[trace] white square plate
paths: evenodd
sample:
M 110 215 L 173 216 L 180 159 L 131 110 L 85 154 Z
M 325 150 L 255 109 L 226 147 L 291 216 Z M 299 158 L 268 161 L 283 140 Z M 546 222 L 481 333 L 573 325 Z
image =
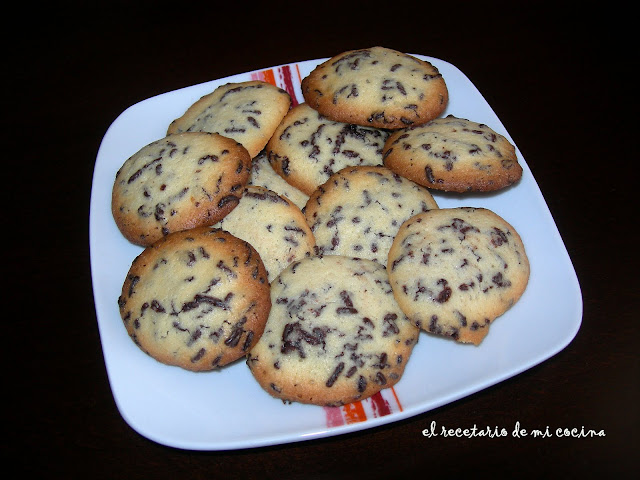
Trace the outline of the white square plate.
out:
M 286 404 L 271 397 L 259 387 L 242 360 L 219 371 L 195 373 L 161 364 L 142 352 L 129 337 L 120 318 L 117 302 L 124 280 L 132 261 L 143 249 L 128 242 L 120 233 L 111 215 L 111 192 L 116 173 L 125 160 L 144 146 L 165 136 L 168 125 L 199 98 L 225 83 L 261 79 L 269 81 L 288 91 L 295 102 L 304 102 L 299 83 L 323 58 L 244 73 L 162 94 L 131 106 L 116 119 L 106 133 L 100 146 L 95 166 L 90 205 L 90 246 L 93 289 L 101 342 L 110 385 L 118 408 L 126 422 L 138 433 L 160 444 L 189 450 L 223 450 L 258 447 L 330 436 L 369 428 L 414 416 L 469 395 L 513 376 L 551 357 L 568 345 L 579 330 L 582 318 L 582 297 L 576 274 L 551 214 L 526 162 L 516 146 L 517 157 L 523 168 L 523 178 L 516 186 L 491 194 L 433 194 L 440 207 L 468 206 L 489 208 L 504 218 L 521 234 L 531 265 L 531 275 L 527 290 L 516 305 L 492 324 L 489 334 L 480 346 L 464 345 L 423 333 L 400 382 L 369 399 L 342 407 L 328 408 L 298 404 Z M 514 143 L 502 123 L 470 80 L 454 66 L 436 58 L 414 55 L 430 62 L 439 69 L 449 88 L 450 101 L 443 117 L 450 114 L 488 125 Z

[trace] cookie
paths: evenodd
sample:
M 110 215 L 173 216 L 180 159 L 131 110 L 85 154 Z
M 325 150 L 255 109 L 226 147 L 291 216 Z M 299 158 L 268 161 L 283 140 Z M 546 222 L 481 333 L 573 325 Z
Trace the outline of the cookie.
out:
M 335 174 L 310 197 L 305 208 L 305 217 L 315 237 L 318 254 L 354 256 L 374 260 L 386 266 L 389 249 L 398 230 L 404 221 L 415 215 L 439 207 L 430 192 L 425 188 L 396 174 L 383 166 L 376 167 L 354 167 L 346 168 Z
M 341 405 L 364 399 L 395 384 L 400 380 L 413 349 L 418 340 L 420 330 L 410 323 L 399 308 L 393 296 L 384 267 L 374 261 L 340 256 L 316 256 L 303 259 L 288 266 L 271 285 L 272 308 L 263 335 L 247 357 L 247 364 L 254 377 L 266 392 L 284 401 L 329 406 Z
M 335 121 L 388 129 L 396 129 L 425 123 L 441 115 L 448 104 L 448 91 L 445 81 L 437 68 L 430 63 L 407 54 L 386 48 L 378 47 L 347 51 L 333 57 L 317 66 L 301 83 L 302 92 L 306 102 L 326 117 Z
M 257 250 L 267 269 L 269 282 L 273 280 L 281 271 L 293 261 L 314 254 L 315 240 L 311 231 L 301 210 L 292 202 L 272 191 L 260 186 L 246 186 L 241 201 L 232 212 L 214 226 L 223 229 L 248 242 Z
M 429 188 L 442 191 L 461 192 L 475 191 L 482 192 L 499 190 L 517 182 L 522 177 L 522 168 L 517 159 L 515 148 L 505 137 L 497 133 L 486 125 L 449 115 L 445 118 L 435 119 L 423 125 L 393 132 L 388 139 L 384 148 L 384 165 L 399 174 Z
M 289 183 L 309 195 L 335 172 L 347 166 L 368 165 L 383 165 L 382 152 L 388 133 L 383 130 L 328 120 L 307 104 L 302 102 L 289 111 L 267 144 L 266 151 L 273 169 Z
M 301 209 L 303 209 L 310 196 L 290 184 L 277 173 L 275 171 L 269 162 L 267 154 L 263 151 L 254 158 L 252 162 L 251 173 L 249 178 L 248 185 L 256 185 L 261 186 L 273 191 L 290 200 Z
M 168 134 L 199 131 L 218 133 L 237 141 L 246 147 L 253 159 L 264 147 L 276 128 L 291 106 L 291 97 L 286 91 L 267 82 L 256 80 L 222 85 L 209 94 L 202 97 L 188 108 L 182 116 L 172 121 L 167 130 Z
M 270 289 L 265 268 L 256 250 L 248 243 L 224 231 L 207 227 L 199 227 L 187 231 L 175 232 L 159 240 L 134 259 L 124 282 L 121 295 L 118 300 L 119 310 L 128 334 L 142 350 L 160 362 L 192 371 L 208 371 L 222 367 L 244 356 L 256 344 L 264 329 L 270 309 Z
M 237 205 L 250 175 L 251 159 L 246 149 L 234 140 L 212 133 L 195 132 L 171 135 L 147 145 L 125 161 L 117 173 L 112 192 L 112 215 L 122 234 L 131 242 L 143 246 L 148 246 L 169 233 L 205 225 L 212 225 L 219 221 Z
M 414 216 L 402 225 L 390 249 L 387 268 L 394 295 L 403 311 L 419 328 L 434 334 L 450 337 L 461 343 L 480 344 L 487 334 L 492 321 L 506 311 L 520 299 L 528 283 L 530 267 L 523 243 L 515 229 L 502 218 L 489 209 L 460 207 L 434 210 Z

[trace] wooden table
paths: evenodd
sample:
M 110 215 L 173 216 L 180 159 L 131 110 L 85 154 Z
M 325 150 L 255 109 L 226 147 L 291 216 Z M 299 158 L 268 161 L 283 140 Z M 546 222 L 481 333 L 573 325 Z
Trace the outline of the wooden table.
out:
M 30 473 L 49 478 L 272 478 L 295 479 L 336 478 L 401 478 L 413 473 L 428 478 L 448 478 L 476 472 L 506 474 L 514 478 L 592 478 L 605 472 L 622 479 L 637 471 L 638 421 L 637 279 L 636 220 L 632 167 L 637 163 L 638 149 L 629 140 L 634 123 L 626 123 L 625 111 L 635 111 L 635 87 L 628 87 L 631 64 L 612 59 L 623 41 L 597 12 L 562 13 L 550 8 L 527 12 L 496 5 L 411 7 L 389 4 L 390 13 L 370 4 L 317 5 L 312 7 L 236 6 L 226 13 L 207 5 L 162 6 L 146 1 L 119 7 L 117 2 L 111 7 L 86 7 L 79 20 L 71 14 L 79 8 L 51 7 L 37 11 L 41 24 L 21 23 L 21 35 L 4 41 L 5 71 L 13 86 L 4 92 L 10 107 L 4 118 L 13 154 L 4 158 L 9 197 L 12 232 L 5 258 L 9 313 L 4 319 L 5 370 L 8 374 L 5 414 L 5 453 L 22 475 Z M 238 451 L 187 451 L 159 445 L 132 430 L 117 410 L 106 373 L 93 301 L 88 242 L 89 206 L 93 168 L 100 141 L 113 120 L 130 105 L 162 93 L 257 68 L 331 56 L 345 50 L 377 45 L 439 58 L 456 66 L 470 78 L 500 118 L 527 159 L 559 229 L 581 284 L 584 309 L 581 328 L 573 341 L 557 355 L 512 378 L 467 397 L 397 423 L 335 437 Z M 424 437 L 422 431 L 432 424 L 451 427 L 522 427 L 595 429 L 607 435 L 594 438 L 515 438 Z

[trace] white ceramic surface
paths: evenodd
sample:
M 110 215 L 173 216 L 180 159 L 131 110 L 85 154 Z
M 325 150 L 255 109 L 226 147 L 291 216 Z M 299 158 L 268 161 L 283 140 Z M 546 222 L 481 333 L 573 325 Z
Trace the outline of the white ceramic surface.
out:
M 90 245 L 92 277 L 99 332 L 110 385 L 118 408 L 125 421 L 138 433 L 160 444 L 191 450 L 221 450 L 247 448 L 313 439 L 365 429 L 420 414 L 466 396 L 511 377 L 551 357 L 571 342 L 580 327 L 582 316 L 582 299 L 578 280 L 554 221 L 527 163 L 518 149 L 517 154 L 524 171 L 521 182 L 506 190 L 490 194 L 433 194 L 440 207 L 468 206 L 489 208 L 507 220 L 521 234 L 531 265 L 531 275 L 527 291 L 515 306 L 492 324 L 489 334 L 480 346 L 463 345 L 422 333 L 402 378 L 391 393 L 383 392 L 391 408 L 383 414 L 372 405 L 365 403 L 366 421 L 329 422 L 328 417 L 342 412 L 314 406 L 284 403 L 271 397 L 259 387 L 242 360 L 217 372 L 193 373 L 158 363 L 140 350 L 128 336 L 119 315 L 117 300 L 131 261 L 143 250 L 123 239 L 113 220 L 110 207 L 112 186 L 117 170 L 127 158 L 149 143 L 165 136 L 168 124 L 183 113 L 189 105 L 221 84 L 248 80 L 273 73 L 276 83 L 292 87 L 291 94 L 301 102 L 299 83 L 323 58 L 244 73 L 167 93 L 142 101 L 125 110 L 108 129 L 100 146 L 95 166 L 90 205 Z M 504 126 L 480 93 L 465 75 L 454 66 L 437 58 L 415 55 L 430 62 L 440 70 L 449 88 L 450 102 L 443 116 L 450 114 L 486 124 L 513 142 Z

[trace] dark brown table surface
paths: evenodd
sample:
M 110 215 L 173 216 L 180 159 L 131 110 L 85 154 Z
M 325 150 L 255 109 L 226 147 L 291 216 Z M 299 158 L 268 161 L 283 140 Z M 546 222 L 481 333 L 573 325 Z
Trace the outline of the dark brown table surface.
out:
M 18 36 L 5 37 L 3 75 L 11 83 L 4 93 L 9 105 L 3 123 L 11 148 L 2 172 L 10 193 L 4 206 L 11 214 L 3 269 L 9 288 L 2 340 L 5 352 L 5 457 L 21 476 L 34 473 L 40 478 L 272 478 L 295 479 L 338 478 L 448 478 L 478 472 L 518 478 L 594 478 L 608 472 L 611 478 L 627 478 L 638 471 L 638 296 L 637 175 L 633 175 L 639 149 L 630 141 L 637 126 L 626 114 L 637 114 L 637 85 L 631 85 L 633 60 L 621 54 L 633 32 L 603 11 L 559 10 L 553 4 L 531 10 L 484 3 L 417 5 L 342 2 L 284 6 L 235 4 L 227 11 L 207 2 L 166 5 L 147 1 L 84 7 L 51 5 L 3 18 L 19 27 Z M 89 204 L 94 163 L 101 140 L 111 123 L 130 105 L 161 93 L 250 70 L 333 55 L 346 50 L 376 45 L 436 57 L 453 64 L 470 78 L 500 118 L 531 167 L 568 250 L 580 282 L 584 308 L 581 328 L 573 341 L 558 354 L 527 371 L 483 391 L 403 421 L 343 436 L 240 451 L 191 452 L 162 446 L 139 435 L 122 419 L 111 393 L 102 354 L 93 298 L 89 260 Z M 602 429 L 607 436 L 594 438 L 426 438 L 420 433 L 432 423 L 454 427 L 512 427 L 517 421 L 525 426 Z

